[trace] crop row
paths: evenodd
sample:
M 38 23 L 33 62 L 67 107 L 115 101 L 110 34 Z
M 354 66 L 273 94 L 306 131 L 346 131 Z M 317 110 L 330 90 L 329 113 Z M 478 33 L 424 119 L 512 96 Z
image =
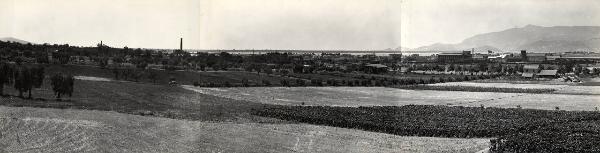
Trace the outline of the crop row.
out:
M 594 112 L 577 112 L 494 108 L 434 106 L 428 105 L 409 105 L 405 106 L 361 107 L 300 106 L 270 106 L 252 112 L 256 115 L 298 122 L 347 128 L 351 128 L 407 136 L 456 137 L 462 138 L 483 137 L 498 137 L 491 142 L 494 144 L 493 151 L 547 151 L 534 148 L 542 148 L 549 144 L 528 143 L 543 138 L 548 141 L 542 141 L 559 147 L 563 150 L 599 150 L 600 146 L 576 145 L 578 142 L 560 141 L 555 142 L 550 140 L 562 139 L 582 142 L 578 144 L 589 144 L 593 143 L 600 144 L 600 138 L 587 138 L 586 136 L 598 135 L 598 127 L 600 127 L 600 113 Z M 581 124 L 585 121 L 586 125 L 575 128 L 564 128 L 571 124 Z M 545 131 L 545 133 L 538 132 Z

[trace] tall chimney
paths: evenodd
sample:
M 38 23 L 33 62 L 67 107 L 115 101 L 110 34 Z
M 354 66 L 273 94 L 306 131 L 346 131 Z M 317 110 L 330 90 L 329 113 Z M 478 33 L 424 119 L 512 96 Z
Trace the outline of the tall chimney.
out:
M 180 38 L 180 50 L 184 50 L 182 48 L 183 43 L 182 45 L 183 41 L 182 43 L 183 39 L 184 38 Z

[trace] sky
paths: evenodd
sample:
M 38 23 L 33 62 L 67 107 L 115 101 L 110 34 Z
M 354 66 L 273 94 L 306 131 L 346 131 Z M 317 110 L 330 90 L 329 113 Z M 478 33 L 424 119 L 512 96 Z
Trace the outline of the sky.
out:
M 550 26 L 600 26 L 600 0 L 449 0 L 445 1 L 441 0 L 409 0 L 403 2 L 402 9 L 402 33 L 402 45 L 414 48 L 439 42 L 442 43 L 458 43 L 467 38 L 478 34 L 505 30 L 510 28 L 523 27 L 527 25 Z
M 82 46 L 93 46 L 102 41 L 112 47 L 149 48 L 179 48 L 179 38 L 183 38 L 184 49 L 334 49 L 357 50 L 375 50 L 402 46 L 412 48 L 438 43 L 458 43 L 473 35 L 524 26 L 529 24 L 543 26 L 600 26 L 600 1 L 596 0 L 0 0 L 0 37 L 13 37 L 36 43 L 67 44 Z

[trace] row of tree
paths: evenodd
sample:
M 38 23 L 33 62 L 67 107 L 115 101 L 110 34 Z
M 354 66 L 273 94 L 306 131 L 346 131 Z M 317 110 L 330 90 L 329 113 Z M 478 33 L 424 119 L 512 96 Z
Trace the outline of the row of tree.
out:
M 227 81 L 219 82 L 211 82 L 195 81 L 192 85 L 203 87 L 245 87 L 268 86 L 300 87 L 307 86 L 362 86 L 393 87 L 411 85 L 428 84 L 450 82 L 471 81 L 469 80 L 488 79 L 500 76 L 498 75 L 485 75 L 461 76 L 457 75 L 455 76 L 440 77 L 420 78 L 402 78 L 368 77 L 349 79 L 331 79 L 309 78 L 302 78 L 302 76 L 292 76 L 298 78 L 286 79 L 282 79 L 276 84 L 275 80 L 269 80 L 265 79 L 259 80 L 254 80 L 242 79 L 241 82 L 231 82 Z
M 31 92 L 33 88 L 40 88 L 43 82 L 44 76 L 44 68 L 40 66 L 35 66 L 15 65 L 3 62 L 0 65 L 0 85 L 2 86 L 0 89 L 0 94 L 4 95 L 3 89 L 4 85 L 10 85 L 12 84 L 15 89 L 19 92 L 19 97 L 23 97 L 23 92 L 28 92 L 29 98 L 33 97 L 32 96 Z
M 35 88 L 41 88 L 43 84 L 45 77 L 45 68 L 39 65 L 33 65 L 13 64 L 5 62 L 0 62 L 0 95 L 4 95 L 4 85 L 13 86 L 19 93 L 19 97 L 24 98 L 24 93 L 28 92 L 28 98 L 32 99 L 32 90 Z M 57 74 L 51 77 L 51 83 L 53 90 L 59 99 L 61 94 L 66 94 L 71 95 L 73 91 L 74 78 L 70 75 Z

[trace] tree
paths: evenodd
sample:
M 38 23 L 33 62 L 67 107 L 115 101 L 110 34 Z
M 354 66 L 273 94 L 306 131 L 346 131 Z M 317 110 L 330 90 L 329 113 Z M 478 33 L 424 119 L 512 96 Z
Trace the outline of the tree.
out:
M 282 79 L 281 81 L 280 79 L 280 84 L 283 86 L 289 87 L 290 85 L 289 86 L 289 81 L 288 81 L 284 79 Z
M 589 75 L 590 74 L 590 70 L 587 68 L 582 68 L 583 70 L 582 71 L 583 75 Z
M 448 71 L 453 71 L 456 69 L 454 68 L 455 66 L 456 65 L 452 64 L 448 66 Z
M 575 68 L 574 73 L 575 75 L 579 75 L 582 71 L 582 67 L 578 65 L 576 65 Z
M 72 96 L 74 83 L 74 79 L 72 75 L 66 75 L 62 74 L 58 73 L 60 74 L 55 74 L 55 75 L 51 77 L 51 81 L 52 89 L 53 90 L 55 94 L 57 99 L 59 100 L 61 99 L 61 95 L 67 95 L 70 97 Z
M 566 73 L 566 67 L 563 65 L 558 65 L 557 69 L 557 73 L 562 74 Z
M 158 80 L 158 76 L 157 72 L 156 72 L 152 70 L 148 70 L 148 79 L 152 80 L 153 83 L 156 83 L 157 78 Z
M 405 72 L 407 73 L 411 73 L 413 70 L 413 68 L 409 66 L 410 67 L 407 67 Z
M 599 75 L 600 73 L 600 69 L 596 68 L 593 68 L 592 76 L 593 75 Z
M 249 87 L 249 80 L 245 78 L 243 78 L 242 81 L 242 86 L 245 87 Z
M 34 75 L 34 87 L 36 88 L 40 88 L 43 83 L 43 81 L 45 77 L 45 68 L 41 66 L 38 66 L 33 69 Z
M 32 83 L 32 87 L 35 88 L 39 88 L 42 86 L 44 78 L 45 78 L 45 72 L 44 67 L 38 65 L 37 67 L 32 68 L 29 70 L 31 78 Z M 28 96 L 31 100 L 32 96 L 32 88 L 29 88 L 28 92 Z
M 113 68 L 112 71 L 115 77 L 115 80 L 119 80 L 120 71 L 116 68 Z
M 269 75 L 273 73 L 272 69 L 270 68 L 265 68 L 263 71 L 267 74 Z
M 134 70 L 134 73 L 131 74 L 134 76 L 132 76 L 135 82 L 137 82 L 141 79 L 144 74 L 144 72 L 142 71 L 138 71 Z
M 262 80 L 263 85 L 266 86 L 271 86 L 271 82 L 268 80 Z
M 297 79 L 296 81 L 296 85 L 299 86 L 305 86 L 305 81 L 301 79 Z
M 7 63 L 2 62 L 1 64 L 0 62 L 0 95 L 4 95 L 3 91 L 4 87 L 5 84 L 9 84 L 12 82 L 12 78 L 13 70 L 11 66 Z
M 429 83 L 435 83 L 438 81 L 434 78 L 432 76 L 429 80 Z
M 23 66 L 16 69 L 16 70 L 14 74 L 14 87 L 18 92 L 19 90 L 19 97 L 23 98 L 23 92 L 26 92 L 31 90 L 33 86 L 33 79 L 31 71 L 27 68 Z M 29 95 L 29 98 L 31 98 L 31 92 Z

